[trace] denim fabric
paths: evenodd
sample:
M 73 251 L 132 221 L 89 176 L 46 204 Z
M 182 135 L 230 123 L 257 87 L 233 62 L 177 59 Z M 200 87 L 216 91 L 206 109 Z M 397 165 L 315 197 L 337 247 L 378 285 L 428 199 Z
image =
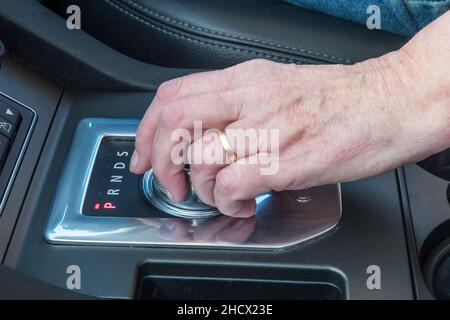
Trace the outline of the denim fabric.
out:
M 309 9 L 321 12 L 360 23 L 365 25 L 369 15 L 366 9 L 371 5 L 379 5 L 381 12 L 381 29 L 403 35 L 412 36 L 432 21 L 450 9 L 450 0 L 352 0 L 286 0 L 291 3 Z

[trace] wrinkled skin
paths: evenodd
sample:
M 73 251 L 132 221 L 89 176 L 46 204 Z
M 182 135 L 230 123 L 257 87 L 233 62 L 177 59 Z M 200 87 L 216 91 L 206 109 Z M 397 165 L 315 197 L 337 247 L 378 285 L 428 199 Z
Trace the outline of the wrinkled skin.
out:
M 192 130 L 195 120 L 201 120 L 204 129 L 254 128 L 279 129 L 279 171 L 274 175 L 261 175 L 261 165 L 237 162 L 221 165 L 191 164 L 191 176 L 193 185 L 202 200 L 219 208 L 222 213 L 236 217 L 251 217 L 255 212 L 255 196 L 273 190 L 299 189 L 326 184 L 349 181 L 378 174 L 411 162 L 415 162 L 450 146 L 450 41 L 450 13 L 447 13 L 414 37 L 404 48 L 381 57 L 350 66 L 309 66 L 287 65 L 261 60 L 254 60 L 222 70 L 191 75 L 163 83 L 139 126 L 136 139 L 136 151 L 130 165 L 131 172 L 142 173 L 152 168 L 174 201 L 181 201 L 187 191 L 183 165 L 171 162 L 171 152 L 178 142 L 171 140 L 171 132 L 180 128 Z M 187 152 L 191 156 L 210 143 L 216 144 L 218 149 L 223 148 L 218 139 L 209 139 L 205 136 L 193 142 Z M 270 152 L 256 143 L 237 155 L 239 159 L 255 157 Z

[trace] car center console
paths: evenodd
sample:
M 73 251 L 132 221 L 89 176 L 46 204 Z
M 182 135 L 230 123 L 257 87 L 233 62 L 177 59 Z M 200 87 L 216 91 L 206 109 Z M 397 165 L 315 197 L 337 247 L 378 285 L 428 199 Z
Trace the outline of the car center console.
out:
M 65 90 L 8 58 L 0 74 L 0 85 L 7 94 L 23 104 L 32 106 L 36 113 L 35 125 L 0 220 L 3 263 L 16 270 L 57 287 L 67 289 L 68 267 L 77 265 L 81 271 L 81 288 L 73 291 L 98 297 L 131 299 L 185 298 L 187 287 L 192 293 L 189 297 L 202 299 L 222 297 L 236 298 L 385 299 L 412 299 L 417 296 L 405 217 L 397 173 L 393 171 L 379 176 L 336 186 L 327 186 L 294 194 L 283 193 L 267 195 L 260 199 L 257 219 L 240 222 L 221 216 L 198 203 L 193 193 L 185 199 L 188 207 L 197 206 L 195 211 L 172 207 L 168 212 L 164 193 L 149 173 L 143 176 L 113 173 L 127 165 L 137 124 L 153 98 L 153 92 L 104 92 Z M 374 266 L 381 270 L 381 289 L 376 289 L 367 284 Z M 174 222 L 177 233 L 167 233 L 163 226 L 166 221 Z M 223 231 L 221 241 L 211 236 L 211 230 Z M 124 190 L 114 186 L 124 182 Z M 159 202 L 151 202 L 155 194 Z M 212 215 L 207 220 L 203 214 Z
M 444 152 L 418 164 L 412 164 L 381 175 L 357 181 L 303 190 L 265 194 L 259 197 L 256 218 L 235 219 L 221 215 L 216 209 L 201 202 L 192 188 L 181 203 L 173 204 L 151 171 L 139 176 L 131 175 L 127 169 L 138 124 L 161 82 L 196 71 L 173 67 L 225 66 L 254 57 L 274 58 L 305 63 L 351 63 L 368 59 L 399 48 L 408 39 L 387 33 L 367 30 L 362 26 L 301 9 L 295 11 L 284 2 L 264 1 L 256 11 L 252 1 L 246 1 L 246 10 L 239 10 L 241 30 L 224 39 L 231 32 L 208 30 L 217 22 L 223 22 L 222 28 L 235 27 L 236 19 L 221 19 L 235 14 L 242 1 L 215 1 L 223 10 L 210 10 L 208 5 L 193 1 L 152 1 L 157 7 L 151 10 L 134 6 L 132 1 L 103 1 L 104 11 L 90 1 L 75 1 L 84 4 L 83 13 L 88 15 L 82 31 L 66 29 L 64 0 L 22 1 L 5 0 L 0 7 L 0 35 L 11 52 L 1 62 L 0 83 L 0 297 L 71 298 L 90 297 L 132 299 L 450 299 L 450 221 L 450 152 Z M 141 60 L 131 52 L 138 47 L 122 46 L 129 40 L 129 33 L 122 30 L 136 30 L 136 37 L 150 49 L 137 51 L 150 55 Z M 97 24 L 98 18 L 116 22 L 120 20 L 131 27 L 114 31 L 107 23 Z M 183 22 L 187 12 L 199 14 L 197 21 L 207 25 L 194 27 L 193 21 Z M 287 33 L 284 44 L 277 44 L 265 35 L 279 37 L 281 25 Z M 73 270 L 80 270 L 79 284 L 73 287 L 68 281 Z M 250 38 L 244 32 L 247 28 L 265 31 Z M 167 56 L 167 52 L 187 52 L 186 56 L 175 55 Z M 253 28 L 254 21 L 271 22 Z M 158 26 L 152 35 L 145 26 Z M 185 174 L 189 179 L 189 167 L 185 167 Z M 0 59 L 4 50 L 0 41 Z

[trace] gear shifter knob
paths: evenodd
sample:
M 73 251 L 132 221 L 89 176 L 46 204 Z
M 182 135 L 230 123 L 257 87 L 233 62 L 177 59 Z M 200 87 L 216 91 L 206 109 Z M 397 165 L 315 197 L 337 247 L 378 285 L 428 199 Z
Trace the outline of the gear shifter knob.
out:
M 188 191 L 184 198 L 184 200 L 178 203 L 171 201 L 167 195 L 162 184 L 157 179 L 152 170 L 147 172 L 144 176 L 142 183 L 143 183 L 142 187 L 146 200 L 152 205 L 158 209 L 168 214 L 180 217 L 193 219 L 213 217 L 221 213 L 217 209 L 204 203 L 199 199 L 192 186 L 190 179 L 190 173 L 189 168 L 187 165 L 184 170 L 187 178 L 188 186 Z

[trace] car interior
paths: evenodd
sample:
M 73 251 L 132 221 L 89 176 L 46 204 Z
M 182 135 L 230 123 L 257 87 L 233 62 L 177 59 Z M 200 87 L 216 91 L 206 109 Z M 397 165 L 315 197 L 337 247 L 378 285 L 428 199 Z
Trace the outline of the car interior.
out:
M 450 149 L 427 159 L 377 176 L 352 182 L 294 191 L 273 192 L 257 198 L 257 214 L 233 241 L 225 243 L 216 240 L 213 232 L 227 228 L 237 220 L 201 202 L 192 189 L 181 203 L 172 203 L 151 171 L 139 176 L 131 174 L 128 169 L 137 127 L 160 85 L 167 80 L 202 71 L 220 69 L 256 58 L 294 64 L 353 64 L 397 50 L 407 42 L 408 38 L 301 8 L 282 0 L 1 0 L 0 5 L 0 295 L 0 299 L 54 299 L 207 300 L 221 299 L 242 300 L 363 300 L 381 299 L 422 300 L 450 298 Z M 161 233 L 161 226 L 170 219 L 184 232 L 168 236 Z M 81 12 L 81 28 L 69 28 L 69 19 L 77 7 Z

